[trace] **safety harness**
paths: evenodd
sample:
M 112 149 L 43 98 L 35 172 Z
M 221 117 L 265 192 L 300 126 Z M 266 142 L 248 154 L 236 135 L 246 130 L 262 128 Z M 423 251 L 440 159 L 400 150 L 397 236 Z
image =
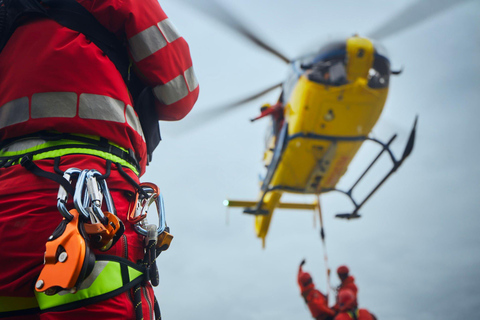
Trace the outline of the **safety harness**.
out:
M 359 314 L 359 310 L 356 308 L 355 310 L 349 311 L 347 313 L 351 319 L 356 320 L 358 320 Z
M 161 139 L 159 125 L 157 120 L 152 89 L 144 84 L 131 70 L 132 65 L 127 54 L 127 49 L 122 41 L 100 23 L 91 13 L 75 0 L 0 0 L 0 53 L 17 27 L 29 19 L 37 17 L 45 17 L 53 20 L 65 27 L 83 34 L 105 53 L 114 64 L 125 82 L 134 100 L 134 107 L 140 121 L 146 142 L 148 158 L 147 163 L 151 161 L 153 152 Z
M 35 174 L 56 181 L 60 184 L 57 207 L 64 218 L 55 230 L 46 245 L 45 264 L 35 286 L 35 298 L 0 297 L 0 317 L 44 311 L 58 311 L 72 309 L 105 300 L 133 288 L 135 299 L 135 310 L 137 319 L 143 319 L 140 292 L 147 282 L 158 285 L 158 271 L 155 260 L 161 252 L 167 250 L 173 237 L 169 233 L 165 222 L 162 196 L 154 184 L 137 184 L 121 167 L 129 168 L 138 175 L 141 171 L 133 150 L 127 150 L 102 138 L 84 135 L 42 132 L 0 143 L 0 168 L 20 164 Z M 102 50 L 114 64 L 124 80 L 134 100 L 134 107 L 139 119 L 145 136 L 148 157 L 147 163 L 151 161 L 153 151 L 161 140 L 152 90 L 143 84 L 132 71 L 125 44 L 96 20 L 94 16 L 75 0 L 0 0 L 0 51 L 4 48 L 16 28 L 29 19 L 39 17 L 49 18 L 63 26 L 83 34 Z M 106 255 L 94 255 L 91 248 L 107 251 L 122 235 L 124 228 L 123 223 L 117 218 L 113 202 L 109 195 L 106 179 L 112 163 L 116 164 L 120 174 L 137 189 L 136 200 L 130 208 L 129 221 L 136 224 L 136 231 L 146 237 L 145 258 L 137 264 L 119 257 Z M 71 168 L 63 173 L 58 167 L 60 157 L 69 154 L 85 154 L 97 156 L 107 160 L 107 173 L 102 175 L 97 171 Z M 156 202 L 159 218 L 159 227 L 149 224 L 146 219 L 147 207 Z M 35 165 L 34 161 L 54 157 L 56 174 L 44 171 Z M 68 194 L 73 196 L 74 208 L 66 208 Z M 160 319 L 160 310 L 155 298 L 155 318 Z M 29 143 L 36 140 L 36 144 L 29 147 L 22 146 L 22 142 Z M 104 198 L 108 211 L 101 210 Z M 75 187 L 70 183 L 73 179 L 77 180 Z
M 0 317 L 22 315 L 34 312 L 49 312 L 70 310 L 105 300 L 132 289 L 134 293 L 134 305 L 137 320 L 143 319 L 141 291 L 149 281 L 154 287 L 160 284 L 156 260 L 160 253 L 168 249 L 173 238 L 166 223 L 163 198 L 157 186 L 152 183 L 141 183 L 138 188 L 127 214 L 127 221 L 133 224 L 137 233 L 145 237 L 145 245 L 144 258 L 136 263 L 117 256 L 105 255 L 95 255 L 91 249 L 95 248 L 101 251 L 109 250 L 122 236 L 125 229 L 122 221 L 117 218 L 115 206 L 106 182 L 107 174 L 103 175 L 96 170 L 82 170 L 75 168 L 69 168 L 63 174 L 63 179 L 69 183 L 76 179 L 75 188 L 72 184 L 73 196 L 73 208 L 67 208 L 68 197 L 69 193 L 64 185 L 60 185 L 57 197 L 57 208 L 64 218 L 47 241 L 43 268 L 35 284 L 35 300 L 26 298 L 0 297 L 0 312 Z M 156 204 L 158 217 L 158 226 L 148 223 L 147 214 L 151 204 Z M 160 309 L 156 297 L 153 302 L 155 319 L 161 319 Z M 107 212 L 101 208 L 104 202 Z

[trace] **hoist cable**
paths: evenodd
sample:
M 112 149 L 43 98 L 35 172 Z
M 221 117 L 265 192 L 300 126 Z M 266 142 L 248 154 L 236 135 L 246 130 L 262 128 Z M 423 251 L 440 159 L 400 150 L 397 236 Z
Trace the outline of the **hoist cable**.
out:
M 326 272 L 327 290 L 326 294 L 327 302 L 329 297 L 331 288 L 330 275 L 330 270 L 328 262 L 328 257 L 326 245 L 324 227 L 322 213 L 320 203 L 320 196 L 321 195 L 317 194 L 317 207 L 319 215 L 320 227 L 320 235 L 322 243 L 323 250 L 324 256 L 324 260 Z

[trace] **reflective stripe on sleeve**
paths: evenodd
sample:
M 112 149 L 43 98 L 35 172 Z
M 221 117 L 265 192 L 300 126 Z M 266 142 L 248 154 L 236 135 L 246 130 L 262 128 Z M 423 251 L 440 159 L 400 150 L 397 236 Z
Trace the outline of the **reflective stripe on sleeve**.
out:
M 125 119 L 124 111 L 125 105 L 122 101 L 114 99 L 110 97 L 101 95 L 89 94 L 81 94 L 79 104 L 79 117 L 85 119 L 91 119 L 111 121 L 115 122 L 124 123 Z
M 194 91 L 198 86 L 198 81 L 195 74 L 193 67 L 191 67 L 185 71 L 184 75 L 180 75 L 163 85 L 159 85 L 153 88 L 153 92 L 158 100 L 166 105 L 172 104 L 182 99 L 188 95 L 188 93 Z
M 135 62 L 142 60 L 153 54 L 167 45 L 167 44 L 172 42 L 181 37 L 175 27 L 168 18 L 159 22 L 155 25 L 148 28 L 131 37 L 128 41 L 130 51 Z
M 185 76 L 188 87 L 190 92 L 191 92 L 197 88 L 199 84 L 194 71 L 193 66 L 191 67 L 185 71 Z
M 45 92 L 33 94 L 31 104 L 31 116 L 33 119 L 38 118 L 63 117 L 67 118 L 71 118 L 75 117 L 76 113 L 77 105 L 77 94 L 73 92 Z
M 132 37 L 128 40 L 130 51 L 135 62 L 137 62 L 149 56 L 167 45 L 167 41 L 166 40 L 160 31 L 157 25 L 154 25 Z
M 177 39 L 181 37 L 175 27 L 171 22 L 169 19 L 165 19 L 157 24 L 158 28 L 160 29 L 164 36 L 166 40 L 170 43 Z
M 163 85 L 159 85 L 152 89 L 157 99 L 166 105 L 172 104 L 178 101 L 187 96 L 189 92 L 185 79 L 183 75 L 180 75 Z
M 24 97 L 8 102 L 0 107 L 0 128 L 2 128 L 15 124 L 27 121 L 29 118 L 29 101 L 28 97 Z

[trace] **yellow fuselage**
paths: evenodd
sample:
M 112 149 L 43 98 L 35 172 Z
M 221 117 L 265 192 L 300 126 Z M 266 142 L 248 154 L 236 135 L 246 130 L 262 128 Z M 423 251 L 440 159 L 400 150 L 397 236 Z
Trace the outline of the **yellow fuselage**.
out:
M 286 145 L 269 185 L 269 192 L 265 195 L 263 208 L 268 210 L 269 214 L 256 217 L 256 232 L 258 237 L 265 238 L 269 226 L 273 211 L 279 205 L 282 192 L 317 194 L 327 191 L 335 186 L 346 171 L 349 164 L 379 118 L 385 103 L 389 87 L 372 89 L 368 85 L 368 70 L 373 62 L 364 60 L 373 58 L 373 45 L 368 53 L 369 44 L 362 42 L 363 38 L 353 38 L 352 43 L 346 45 L 351 58 L 347 69 L 348 83 L 340 86 L 333 86 L 310 81 L 305 74 L 300 77 L 285 107 L 285 120 L 288 124 L 288 136 Z M 265 164 L 269 164 L 272 158 L 276 137 L 272 138 L 264 156 Z M 358 48 L 367 49 L 367 54 L 356 58 L 355 53 Z

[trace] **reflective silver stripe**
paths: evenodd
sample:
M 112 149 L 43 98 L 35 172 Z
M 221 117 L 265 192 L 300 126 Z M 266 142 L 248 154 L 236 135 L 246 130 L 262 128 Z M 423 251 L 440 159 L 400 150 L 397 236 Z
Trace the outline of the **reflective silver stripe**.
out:
M 103 120 L 124 123 L 125 121 L 125 117 L 124 113 L 125 105 L 122 101 L 114 99 L 110 97 L 102 95 L 88 94 L 84 93 L 80 95 L 79 108 L 79 118 L 90 119 Z
M 175 78 L 167 83 L 163 85 L 159 85 L 154 88 L 153 87 L 153 91 L 158 100 L 166 105 L 172 104 L 178 101 L 187 96 L 189 92 L 185 79 L 183 75 L 180 75 Z
M 166 40 L 160 31 L 157 25 L 154 25 L 132 37 L 128 40 L 130 49 L 133 59 L 137 62 L 149 56 L 167 45 L 167 41 Z
M 170 43 L 177 39 L 181 37 L 175 27 L 170 21 L 169 19 L 165 19 L 157 24 L 158 27 L 161 31 L 168 42 Z
M 0 148 L 0 152 L 17 152 L 25 150 L 36 147 L 47 142 L 46 140 L 38 138 L 31 138 L 23 140 L 17 141 L 16 141 L 8 145 L 1 149 Z
M 94 267 L 92 271 L 88 276 L 81 284 L 77 289 L 80 290 L 84 289 L 89 288 L 98 277 L 107 265 L 109 261 L 103 261 L 99 260 L 101 261 L 96 261 Z M 59 295 L 69 294 L 72 292 L 65 290 L 61 290 L 63 291 L 58 292 Z
M 133 107 L 131 105 L 127 105 L 126 111 L 126 115 L 127 123 L 136 131 L 140 134 L 143 140 L 144 142 L 145 140 L 145 139 L 141 125 L 138 117 L 135 112 Z
M 196 77 L 193 67 L 191 67 L 185 71 L 185 77 L 188 87 L 189 91 L 191 92 L 196 89 L 199 84 L 199 83 Z
M 27 121 L 29 118 L 29 101 L 28 97 L 24 97 L 8 102 L 0 107 L 0 128 L 2 128 L 15 124 Z
M 75 117 L 77 108 L 77 94 L 73 92 L 47 92 L 45 93 L 39 93 L 33 94 L 32 98 L 31 107 L 31 116 L 33 119 L 38 118 L 43 118 L 58 117 L 71 118 Z

